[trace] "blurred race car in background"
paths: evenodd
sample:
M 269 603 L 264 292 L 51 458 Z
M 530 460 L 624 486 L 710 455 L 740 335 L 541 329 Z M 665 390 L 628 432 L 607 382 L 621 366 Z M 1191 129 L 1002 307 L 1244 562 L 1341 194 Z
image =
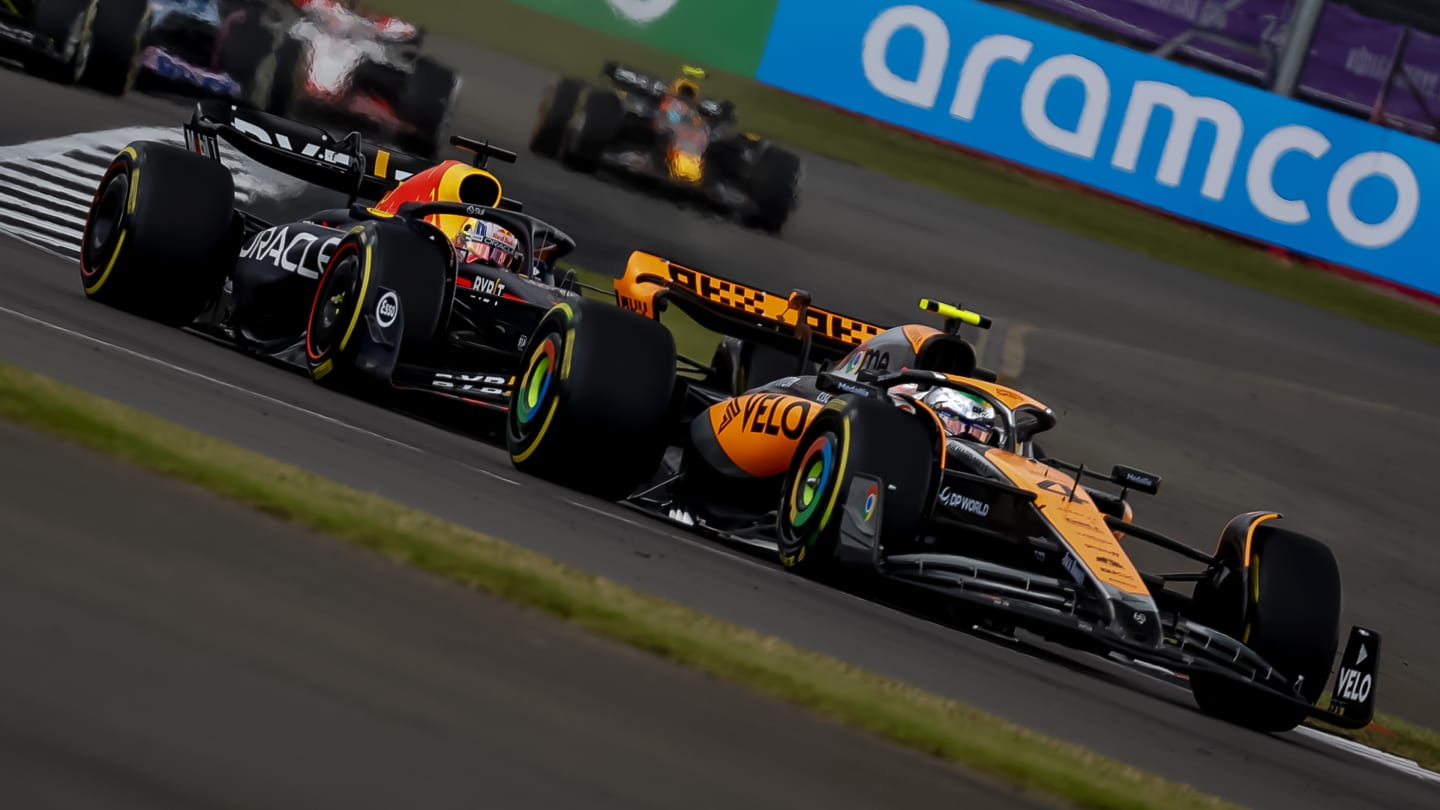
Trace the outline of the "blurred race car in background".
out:
M 408 152 L 433 157 L 439 152 L 460 85 L 455 71 L 420 53 L 424 30 L 397 18 L 366 13 L 350 0 L 151 0 L 152 16 L 143 44 L 141 87 L 193 96 L 231 100 L 253 108 L 315 124 L 355 130 Z
M 63 84 L 81 83 L 112 95 L 126 95 L 134 86 L 140 63 L 140 39 L 150 23 L 150 0 L 0 0 L 0 58 L 19 62 L 31 74 Z
M 151 0 L 151 22 L 143 41 L 141 89 L 234 100 L 262 109 L 269 105 L 276 82 L 285 80 L 277 72 L 277 56 L 287 24 L 287 7 L 270 0 Z
M 669 83 L 613 61 L 605 65 L 601 74 L 612 82 L 610 87 L 599 87 L 568 77 L 549 87 L 540 106 L 530 146 L 536 154 L 560 160 L 573 169 L 592 173 L 602 167 L 637 179 L 648 180 L 675 195 L 706 203 L 714 209 L 740 218 L 745 225 L 779 233 L 797 204 L 803 166 L 798 156 L 755 134 L 741 130 L 736 124 L 734 105 L 727 101 L 702 98 L 698 81 L 706 76 L 703 69 L 685 66 L 681 77 Z
M 352 0 L 344 4 L 333 0 L 291 0 L 299 15 L 287 29 L 277 52 L 277 81 L 266 111 L 322 127 L 331 126 L 357 130 L 371 140 L 382 140 L 401 150 L 434 158 L 445 145 L 445 138 L 462 82 L 454 69 L 421 53 L 425 30 L 397 18 L 372 14 L 359 9 Z

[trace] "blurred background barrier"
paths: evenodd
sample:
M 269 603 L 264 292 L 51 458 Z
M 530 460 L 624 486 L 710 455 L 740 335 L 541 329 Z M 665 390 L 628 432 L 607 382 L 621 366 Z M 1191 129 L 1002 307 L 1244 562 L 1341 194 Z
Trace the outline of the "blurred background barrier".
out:
M 1440 139 L 1440 4 L 1429 0 L 1315 0 L 1321 10 L 1294 89 L 1285 94 L 1431 139 Z M 1007 0 L 1000 4 L 1170 59 L 1273 89 L 1284 49 L 1293 33 L 1305 0 Z
M 515 4 L 561 17 L 609 35 L 632 40 L 663 50 L 677 52 L 686 59 L 708 66 L 753 78 L 763 51 L 771 20 L 778 0 L 580 0 L 510 0 Z
M 723 6 L 698 0 L 511 0 L 602 32 L 619 36 L 910 132 L 1065 179 L 1192 222 L 1365 274 L 1433 298 L 1440 294 L 1433 258 L 1440 247 L 1440 215 L 1427 197 L 1440 179 L 1440 147 L 1418 136 L 1439 119 L 1440 69 L 1440 36 L 1422 30 L 1423 8 L 1401 22 L 1366 15 L 1374 10 L 1318 0 L 979 0 L 743 0 Z

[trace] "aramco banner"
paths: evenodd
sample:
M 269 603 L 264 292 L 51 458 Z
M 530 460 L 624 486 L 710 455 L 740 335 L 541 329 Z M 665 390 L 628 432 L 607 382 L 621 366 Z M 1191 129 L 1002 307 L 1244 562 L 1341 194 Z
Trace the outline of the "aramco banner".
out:
M 780 0 L 757 76 L 763 82 L 873 118 L 1056 175 L 1211 226 L 1361 270 L 1427 292 L 1440 294 L 1435 258 L 1440 247 L 1440 215 L 1429 196 L 1440 185 L 1440 145 L 971 0 L 925 0 L 911 4 L 887 0 Z

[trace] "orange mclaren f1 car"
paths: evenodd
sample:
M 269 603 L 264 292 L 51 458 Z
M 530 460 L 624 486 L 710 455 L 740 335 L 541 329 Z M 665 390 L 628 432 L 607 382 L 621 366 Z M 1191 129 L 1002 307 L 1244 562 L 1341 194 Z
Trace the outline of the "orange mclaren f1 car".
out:
M 1201 551 L 1134 523 L 1130 493 L 1157 494 L 1159 476 L 1119 465 L 1105 473 L 1045 456 L 1035 439 L 1058 423 L 1053 410 L 981 368 L 962 326 L 989 328 L 988 318 L 958 307 L 922 300 L 921 308 L 945 319 L 941 327 L 909 323 L 886 328 L 812 306 L 807 292 L 776 295 L 637 251 L 613 286 L 618 307 L 594 300 L 559 303 L 541 321 L 523 354 L 505 425 L 511 461 L 522 471 L 636 507 L 715 536 L 766 547 L 791 571 L 820 576 L 841 569 L 869 574 L 1080 649 L 1123 656 L 1186 674 L 1201 710 L 1257 730 L 1283 732 L 1312 717 L 1347 729 L 1366 726 L 1373 715 L 1380 634 L 1352 626 L 1327 708 L 1319 706 L 1339 646 L 1342 588 L 1336 559 L 1323 543 L 1282 525 L 1278 513 L 1259 511 L 1238 515 L 1223 526 L 1212 552 Z M 659 314 L 671 305 L 724 337 L 709 364 L 680 356 Z M 1151 543 L 1197 562 L 1201 569 L 1186 575 L 1139 571 L 1124 547 L 1129 542 Z M 1190 595 L 1170 586 L 1193 582 Z

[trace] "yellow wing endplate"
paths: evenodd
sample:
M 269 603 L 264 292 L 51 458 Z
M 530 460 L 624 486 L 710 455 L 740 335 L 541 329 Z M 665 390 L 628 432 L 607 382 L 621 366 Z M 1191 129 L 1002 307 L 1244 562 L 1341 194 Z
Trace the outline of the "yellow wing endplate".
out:
M 918 305 L 921 310 L 937 314 L 948 320 L 956 321 L 987 330 L 991 325 L 990 319 L 976 312 L 926 298 L 921 298 Z

